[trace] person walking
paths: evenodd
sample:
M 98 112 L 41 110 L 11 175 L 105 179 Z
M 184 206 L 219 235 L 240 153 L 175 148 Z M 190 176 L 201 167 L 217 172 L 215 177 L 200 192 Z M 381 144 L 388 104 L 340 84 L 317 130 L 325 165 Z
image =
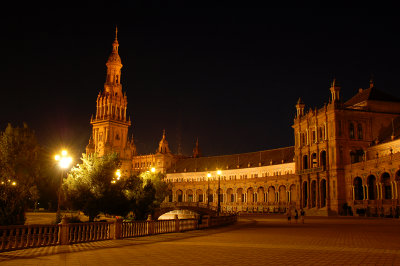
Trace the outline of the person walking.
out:
M 295 222 L 297 225 L 298 217 L 298 212 L 296 208 L 295 210 Z
M 305 212 L 302 208 L 300 214 L 301 216 L 301 220 L 304 225 L 304 220 Z
M 287 210 L 287 218 L 289 225 L 291 222 L 291 212 L 290 208 L 288 209 Z

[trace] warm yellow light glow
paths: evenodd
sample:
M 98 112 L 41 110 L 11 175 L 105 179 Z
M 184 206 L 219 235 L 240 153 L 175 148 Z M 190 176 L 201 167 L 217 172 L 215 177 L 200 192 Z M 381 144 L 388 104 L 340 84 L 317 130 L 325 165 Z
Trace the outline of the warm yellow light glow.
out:
M 118 178 L 121 177 L 121 173 L 119 168 L 116 172 L 116 175 Z
M 59 161 L 59 166 L 62 168 L 68 168 L 72 162 L 72 157 L 69 157 L 65 156 L 69 153 L 65 150 L 62 150 L 61 155 L 61 156 L 58 154 L 54 157 L 56 161 Z
M 70 157 L 62 157 L 60 160 L 59 165 L 61 168 L 65 168 L 64 169 L 69 167 L 69 166 L 72 162 L 72 158 Z
M 207 178 L 210 178 L 211 176 L 211 174 L 209 173 L 207 173 Z
M 114 180 L 112 180 L 111 183 L 115 184 L 117 182 Z
M 222 171 L 221 170 L 217 170 L 217 175 L 221 175 L 222 173 Z
M 156 170 L 153 166 L 151 169 L 151 173 L 152 171 L 154 173 Z
M 17 183 L 14 181 L 11 183 L 13 186 L 16 186 Z

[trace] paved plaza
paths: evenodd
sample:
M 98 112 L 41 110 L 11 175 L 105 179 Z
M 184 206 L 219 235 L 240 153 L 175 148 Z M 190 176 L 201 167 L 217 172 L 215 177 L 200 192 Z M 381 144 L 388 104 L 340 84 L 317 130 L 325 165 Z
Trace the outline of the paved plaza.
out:
M 288 224 L 284 216 L 273 215 L 267 216 L 242 216 L 237 224 L 227 227 L 179 233 L 168 234 L 137 238 L 86 243 L 67 246 L 56 246 L 0 253 L 0 265 L 6 265 L 183 265 L 330 265 L 400 265 L 400 221 L 392 219 L 337 218 L 307 217 L 305 224 L 295 223 Z

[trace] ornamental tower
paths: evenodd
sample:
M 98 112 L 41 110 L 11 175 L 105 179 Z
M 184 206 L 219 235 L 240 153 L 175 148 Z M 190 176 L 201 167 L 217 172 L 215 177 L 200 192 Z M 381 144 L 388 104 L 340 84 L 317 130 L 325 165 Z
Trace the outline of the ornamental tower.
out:
M 98 157 L 113 152 L 118 153 L 122 164 L 122 169 L 130 172 L 132 156 L 136 154 L 136 150 L 133 139 L 128 140 L 128 129 L 131 124 L 130 118 L 127 120 L 127 94 L 122 92 L 121 77 L 121 70 L 122 66 L 121 59 L 118 53 L 119 44 L 117 38 L 117 29 L 116 27 L 115 39 L 112 45 L 112 51 L 106 64 L 107 70 L 106 80 L 104 84 L 104 90 L 98 94 L 97 100 L 96 113 L 95 117 L 91 117 L 92 135 L 86 148 L 86 153 L 97 153 Z

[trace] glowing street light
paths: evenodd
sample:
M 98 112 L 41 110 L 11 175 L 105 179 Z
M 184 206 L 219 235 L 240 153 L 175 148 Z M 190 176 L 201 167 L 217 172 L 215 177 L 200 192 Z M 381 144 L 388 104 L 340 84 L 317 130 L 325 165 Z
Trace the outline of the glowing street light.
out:
M 155 173 L 156 170 L 155 167 L 152 167 L 151 170 L 152 173 Z
M 115 179 L 120 180 L 121 174 L 121 173 L 119 168 L 116 172 L 116 173 L 117 178 Z
M 58 154 L 54 157 L 57 162 L 58 162 L 59 166 L 62 170 L 61 172 L 60 183 L 59 191 L 58 195 L 58 199 L 57 212 L 56 216 L 58 217 L 60 213 L 60 206 L 61 194 L 62 182 L 64 173 L 64 169 L 66 169 L 71 165 L 72 161 L 72 157 L 68 156 L 68 152 L 66 150 L 62 150 L 61 153 L 61 155 Z

